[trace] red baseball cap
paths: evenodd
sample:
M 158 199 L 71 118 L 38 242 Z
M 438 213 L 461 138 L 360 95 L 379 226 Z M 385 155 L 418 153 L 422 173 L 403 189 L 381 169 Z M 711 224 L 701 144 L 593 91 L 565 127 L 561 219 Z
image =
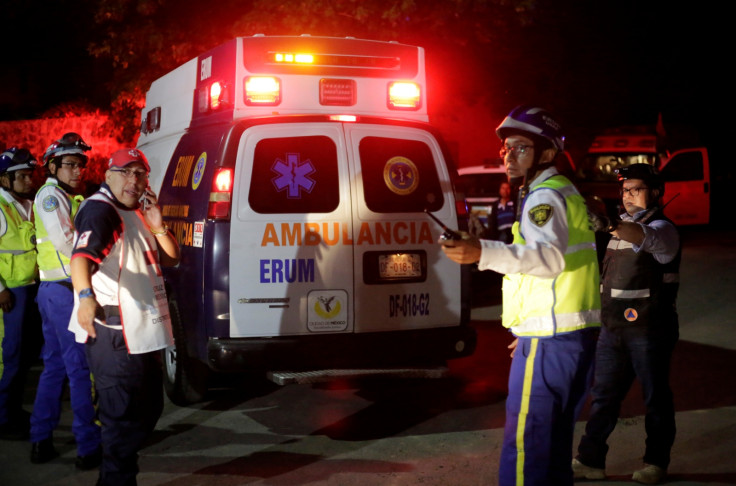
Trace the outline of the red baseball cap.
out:
M 136 148 L 126 148 L 124 149 L 120 149 L 114 152 L 110 158 L 108 166 L 109 168 L 116 167 L 122 168 L 132 163 L 137 162 L 141 162 L 147 171 L 150 172 L 150 166 L 144 154 Z

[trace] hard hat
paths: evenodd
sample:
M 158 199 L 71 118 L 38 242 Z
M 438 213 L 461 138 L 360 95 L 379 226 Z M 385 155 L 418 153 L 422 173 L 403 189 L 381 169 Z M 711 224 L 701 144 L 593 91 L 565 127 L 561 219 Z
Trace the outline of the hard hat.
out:
M 564 151 L 564 141 L 565 137 L 562 133 L 562 126 L 551 113 L 542 108 L 525 105 L 521 105 L 513 109 L 496 129 L 497 136 L 503 140 L 514 133 L 522 132 L 547 139 L 558 151 Z
M 664 192 L 664 184 L 661 176 L 656 168 L 652 165 L 644 163 L 636 163 L 628 166 L 616 169 L 617 176 L 620 183 L 628 179 L 634 179 L 643 180 L 649 189 L 656 189 L 660 190 L 660 196 L 662 196 Z
M 43 165 L 45 166 L 54 159 L 66 155 L 73 155 L 78 156 L 86 163 L 88 158 L 85 152 L 91 150 L 91 146 L 85 143 L 79 134 L 74 132 L 70 132 L 65 134 L 58 140 L 52 143 L 47 149 L 43 158 Z
M 38 165 L 37 161 L 33 156 L 28 149 L 15 147 L 11 147 L 0 155 L 0 174 L 25 169 L 33 169 Z

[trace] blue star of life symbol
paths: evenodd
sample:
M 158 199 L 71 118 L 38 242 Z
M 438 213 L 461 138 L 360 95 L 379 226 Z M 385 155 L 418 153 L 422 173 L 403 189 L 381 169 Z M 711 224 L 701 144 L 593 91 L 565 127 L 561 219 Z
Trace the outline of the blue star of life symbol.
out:
M 279 175 L 271 180 L 278 192 L 287 190 L 287 198 L 300 198 L 302 189 L 310 194 L 316 182 L 308 176 L 313 173 L 315 169 L 310 160 L 300 162 L 300 153 L 286 153 L 286 161 L 280 159 L 276 159 L 271 169 Z

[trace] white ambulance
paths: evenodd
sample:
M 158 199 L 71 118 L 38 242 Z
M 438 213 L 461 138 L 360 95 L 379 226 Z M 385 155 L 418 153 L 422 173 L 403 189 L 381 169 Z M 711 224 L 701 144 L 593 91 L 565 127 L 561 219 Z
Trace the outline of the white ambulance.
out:
M 146 99 L 138 145 L 152 165 L 151 187 L 159 193 L 164 218 L 182 247 L 181 264 L 165 273 L 176 343 L 165 355 L 166 392 L 173 402 L 183 404 L 201 400 L 207 389 L 209 371 L 263 371 L 279 384 L 343 373 L 382 372 L 428 376 L 446 371 L 445 360 L 473 354 L 476 334 L 468 324 L 470 312 L 467 270 L 443 257 L 436 242 L 443 230 L 423 213 L 427 209 L 449 227 L 456 227 L 463 203 L 455 199 L 446 149 L 428 122 L 423 48 L 399 44 L 346 38 L 260 36 L 236 38 L 197 57 L 152 83 Z

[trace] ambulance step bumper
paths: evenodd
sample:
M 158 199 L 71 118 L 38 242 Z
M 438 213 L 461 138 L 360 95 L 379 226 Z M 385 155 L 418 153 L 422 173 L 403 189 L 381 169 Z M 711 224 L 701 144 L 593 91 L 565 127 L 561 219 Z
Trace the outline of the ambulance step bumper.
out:
M 311 384 L 327 382 L 342 379 L 353 379 L 371 377 L 382 377 L 412 379 L 438 379 L 448 376 L 449 368 L 443 366 L 435 367 L 415 367 L 368 369 L 330 369 L 298 372 L 274 371 L 267 372 L 267 378 L 278 385 L 301 384 Z
M 285 336 L 266 338 L 210 338 L 207 347 L 207 361 L 211 370 L 224 372 L 255 371 L 277 371 L 300 372 L 318 370 L 431 368 L 445 365 L 447 360 L 460 358 L 472 355 L 476 346 L 476 332 L 471 326 L 462 325 L 451 327 L 416 330 L 357 334 L 351 333 L 323 335 Z

